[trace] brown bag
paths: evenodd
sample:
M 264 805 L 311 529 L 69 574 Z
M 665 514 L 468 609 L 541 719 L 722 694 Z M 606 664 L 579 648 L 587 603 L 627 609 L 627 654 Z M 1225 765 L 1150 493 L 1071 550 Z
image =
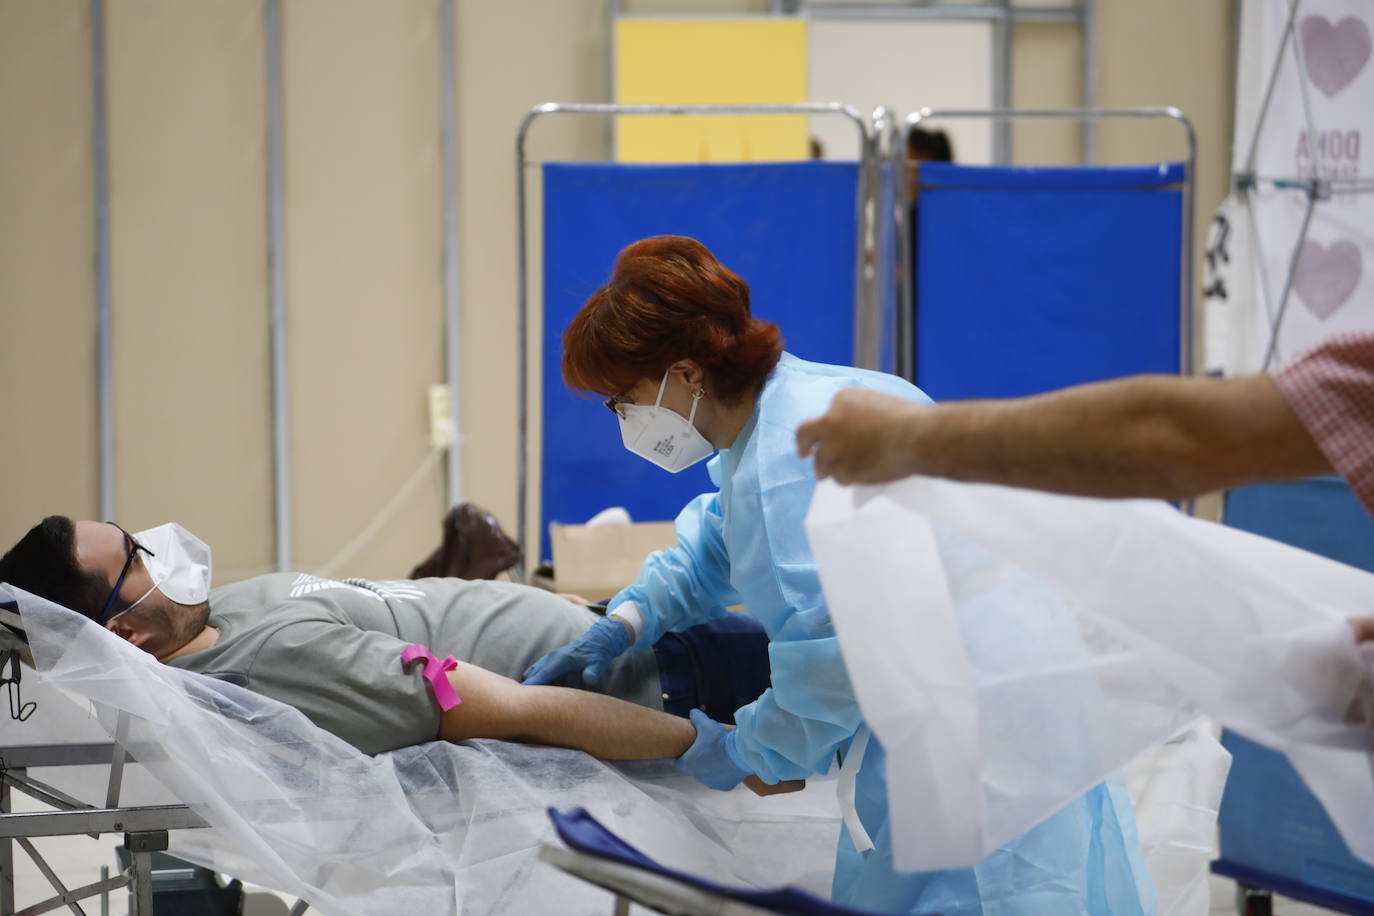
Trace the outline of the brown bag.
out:
M 452 577 L 467 579 L 491 579 L 517 564 L 520 558 L 519 546 L 503 531 L 494 515 L 469 502 L 463 502 L 450 509 L 443 519 L 443 537 L 439 547 L 411 571 L 409 578 Z

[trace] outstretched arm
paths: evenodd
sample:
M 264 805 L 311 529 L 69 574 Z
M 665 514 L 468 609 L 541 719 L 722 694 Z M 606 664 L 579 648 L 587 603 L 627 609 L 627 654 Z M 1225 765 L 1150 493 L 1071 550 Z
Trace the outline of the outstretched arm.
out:
M 916 474 L 1025 487 L 1088 496 L 1182 499 L 1220 488 L 1332 472 L 1329 463 L 1269 375 L 1235 379 L 1141 376 L 1085 385 L 1024 399 L 958 402 L 926 407 L 856 388 L 839 393 L 827 414 L 800 427 L 797 446 L 802 455 L 814 454 L 817 477 L 832 476 L 842 483 L 878 483 Z
M 653 759 L 678 757 L 692 745 L 696 731 L 687 720 L 605 695 L 575 689 L 549 686 L 522 686 L 517 682 L 471 664 L 462 663 L 446 675 L 463 702 L 441 715 L 440 738 L 455 742 L 477 737 L 579 749 L 602 759 Z

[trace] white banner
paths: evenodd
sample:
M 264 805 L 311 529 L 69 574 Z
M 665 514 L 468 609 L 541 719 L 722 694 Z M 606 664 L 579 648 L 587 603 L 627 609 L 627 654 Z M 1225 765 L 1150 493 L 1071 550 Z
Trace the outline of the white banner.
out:
M 1374 330 L 1374 193 L 1353 193 L 1340 182 L 1374 180 L 1374 5 L 1365 0 L 1298 0 L 1295 16 L 1289 0 L 1244 0 L 1238 69 L 1233 173 L 1240 176 L 1250 170 L 1251 147 L 1258 188 L 1227 202 L 1215 226 L 1208 258 L 1208 368 L 1233 375 L 1261 371 L 1276 320 L 1280 326 L 1272 367 L 1339 331 Z M 1275 186 L 1275 180 L 1302 183 L 1317 178 L 1335 180 L 1330 198 L 1316 201 L 1305 236 L 1302 231 L 1309 198 L 1306 188 Z M 1292 284 L 1286 308 L 1278 316 L 1285 286 Z M 1272 79 L 1274 89 L 1266 110 L 1263 99 Z M 1283 41 L 1292 14 L 1292 39 Z

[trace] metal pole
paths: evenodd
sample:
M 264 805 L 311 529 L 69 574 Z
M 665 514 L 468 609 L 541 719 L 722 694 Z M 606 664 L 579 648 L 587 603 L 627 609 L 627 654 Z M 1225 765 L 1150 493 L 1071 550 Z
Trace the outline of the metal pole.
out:
M 118 714 L 112 748 L 111 766 L 107 789 L 105 807 L 112 809 L 118 807 L 121 793 L 123 772 L 126 759 L 125 745 L 127 744 L 130 725 L 130 714 L 122 709 Z
M 526 512 L 528 501 L 528 399 L 528 315 L 529 311 L 526 166 L 526 140 L 533 123 L 543 115 L 557 114 L 616 116 L 621 115 L 842 115 L 856 126 L 860 141 L 860 185 L 856 193 L 859 242 L 856 253 L 856 309 L 863 308 L 863 209 L 867 191 L 862 160 L 870 147 L 870 132 L 862 116 L 851 106 L 835 103 L 817 103 L 758 105 L 625 105 L 598 103 L 544 103 L 527 112 L 518 129 L 516 143 L 517 203 L 517 347 L 517 399 L 517 482 L 517 529 L 522 561 L 511 570 L 512 577 L 519 582 L 526 581 L 525 564 L 529 548 Z
M 915 267 L 912 242 L 915 229 L 912 225 L 913 210 L 911 206 L 905 134 L 900 121 L 894 121 L 892 127 L 894 134 L 890 153 L 894 170 L 895 206 L 894 214 L 897 250 L 895 257 L 899 272 L 894 296 L 896 348 L 895 353 L 895 372 L 915 384 Z
M 40 911 L 64 905 L 76 916 L 85 916 L 84 909 L 76 902 L 77 898 L 73 898 L 72 891 L 67 888 L 55 871 L 40 854 L 30 840 L 24 836 L 14 839 L 56 892 L 56 896 L 47 901 L 50 906 L 41 906 L 27 907 L 25 912 Z
M 1000 0 L 1000 16 L 994 22 L 992 31 L 993 51 L 992 59 L 993 71 L 993 109 L 1008 109 L 1012 107 L 1011 90 L 1011 21 L 1010 0 Z M 993 126 L 993 161 L 998 164 L 1009 164 L 1011 153 L 1011 125 L 1008 119 L 998 119 Z
M 1295 71 L 1308 134 L 1308 144 L 1312 155 L 1314 179 L 1320 181 L 1323 177 L 1323 157 L 1320 145 L 1317 141 L 1317 130 L 1311 103 L 1309 82 L 1306 76 L 1305 60 L 1301 43 L 1295 36 L 1290 43 L 1294 55 Z M 1294 0 L 1293 11 L 1295 15 L 1300 0 Z
M 877 184 L 873 170 L 876 158 L 874 138 L 866 134 L 861 137 L 858 168 L 856 202 L 856 229 L 853 364 L 862 368 L 875 368 L 873 357 L 876 347 L 871 331 L 873 326 L 873 287 L 870 279 L 877 266 L 869 261 L 870 248 L 868 231 L 876 220 L 869 217 L 876 209 L 876 202 L 871 198 Z
M 154 916 L 152 890 L 151 853 L 146 851 L 131 852 L 131 916 Z
M 105 0 L 89 0 L 92 110 L 92 140 L 94 179 L 94 240 L 97 326 L 97 371 L 99 474 L 98 492 L 100 517 L 109 521 L 115 517 L 112 327 L 110 266 L 108 129 L 105 38 Z
M 554 110 L 554 106 L 544 104 L 526 114 L 518 131 L 516 149 L 517 199 L 517 291 L 518 312 L 517 333 L 517 477 L 517 537 L 520 547 L 520 559 L 510 574 L 516 582 L 526 582 L 529 545 L 527 516 L 529 448 L 528 441 L 528 372 L 528 287 L 527 202 L 525 145 L 528 131 L 538 113 Z
M 281 0 L 263 0 L 266 70 L 268 232 L 269 240 L 268 260 L 270 295 L 270 344 L 271 360 L 276 563 L 278 571 L 289 571 L 293 562 L 288 405 L 288 369 L 283 197 L 281 38 Z
M 461 422 L 460 289 L 457 196 L 456 86 L 455 15 L 454 0 L 439 0 L 441 79 L 441 129 L 444 314 L 445 318 L 445 371 L 449 397 L 449 419 L 451 430 L 447 458 L 447 505 L 455 505 L 461 500 L 463 491 L 463 443 Z
M 0 838 L 0 914 L 9 914 L 15 912 L 14 893 L 14 870 L 13 842 L 9 837 Z M 8 781 L 0 778 L 0 817 L 12 811 L 12 791 Z
M 1081 37 L 1083 61 L 1081 102 L 1084 108 L 1093 109 L 1097 106 L 1098 83 L 1097 22 L 1095 0 L 1081 0 Z M 1094 120 L 1085 120 L 1081 126 L 1081 157 L 1084 164 L 1093 164 L 1097 158 L 1097 126 Z
M 1195 254 L 1193 243 L 1195 228 L 1197 142 L 1194 128 L 1185 114 L 1176 108 L 1169 108 L 1166 115 L 1179 123 L 1185 131 L 1187 147 L 1186 173 L 1182 191 L 1182 221 L 1180 237 L 1180 375 L 1192 375 L 1195 370 L 1195 351 L 1196 293 L 1194 281 Z
M 1303 246 L 1306 240 L 1317 198 L 1314 193 L 1309 195 L 1301 227 L 1291 257 L 1265 357 L 1260 371 L 1265 372 L 1270 368 L 1276 352 L 1282 325 L 1290 299 Z
M 1260 134 L 1269 110 L 1279 74 L 1282 68 L 1281 63 L 1289 42 L 1292 38 L 1294 22 L 1300 0 L 1291 0 L 1290 12 L 1269 77 L 1263 100 L 1255 121 L 1251 142 L 1247 153 L 1244 170 L 1247 174 L 1254 172 Z
M 1004 0 L 993 0 L 984 3 L 916 2 L 901 4 L 886 2 L 800 2 L 789 0 L 796 8 L 788 10 L 815 19 L 877 20 L 996 21 L 1004 15 Z M 1079 21 L 1080 11 L 1072 6 L 1035 6 L 1016 3 L 1011 6 L 1011 18 L 1017 22 L 1048 24 L 1070 24 Z
M 856 309 L 856 353 L 855 366 L 875 370 L 880 368 L 883 336 L 879 290 L 880 276 L 889 268 L 883 256 L 883 239 L 879 236 L 887 218 L 882 211 L 882 165 L 885 155 L 884 143 L 888 138 L 894 116 L 885 106 L 879 106 L 872 113 L 872 135 L 865 163 L 861 163 L 861 171 L 868 174 L 868 192 L 864 197 L 866 202 L 859 229 L 865 248 L 863 279 L 862 309 Z

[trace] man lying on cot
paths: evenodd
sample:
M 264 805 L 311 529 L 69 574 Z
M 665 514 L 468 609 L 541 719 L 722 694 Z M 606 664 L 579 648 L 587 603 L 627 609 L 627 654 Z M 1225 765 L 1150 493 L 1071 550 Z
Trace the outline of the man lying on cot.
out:
M 114 524 L 50 516 L 31 529 L 0 561 L 0 580 L 81 613 L 169 665 L 227 680 L 297 708 L 316 724 L 370 755 L 441 738 L 452 742 L 481 737 L 576 748 L 606 759 L 677 758 L 691 746 L 696 731 L 685 717 L 694 707 L 728 723 L 735 709 L 761 694 L 770 680 L 765 636 L 757 623 L 741 613 L 663 639 L 649 652 L 630 652 L 595 669 L 584 684 L 580 673 L 558 681 L 565 686 L 525 687 L 512 680 L 543 655 L 584 632 L 598 617 L 591 609 L 535 588 L 506 582 L 436 578 L 388 582 L 334 581 L 297 573 L 271 574 L 210 590 L 210 548 L 181 526 L 170 523 L 132 536 Z M 454 668 L 426 656 L 459 658 Z
M 1148 497 L 1181 500 L 1219 489 L 1333 473 L 1340 473 L 1368 511 L 1374 515 L 1374 332 L 1338 334 L 1276 371 L 1239 378 L 1139 376 L 1088 384 L 1021 399 L 952 402 L 931 407 L 856 388 L 839 392 L 826 414 L 801 425 L 797 434 L 799 455 L 814 455 L 817 477 L 831 476 L 841 483 L 883 483 L 915 474 L 1100 497 Z M 1374 616 L 1349 620 L 1359 642 L 1374 642 Z

